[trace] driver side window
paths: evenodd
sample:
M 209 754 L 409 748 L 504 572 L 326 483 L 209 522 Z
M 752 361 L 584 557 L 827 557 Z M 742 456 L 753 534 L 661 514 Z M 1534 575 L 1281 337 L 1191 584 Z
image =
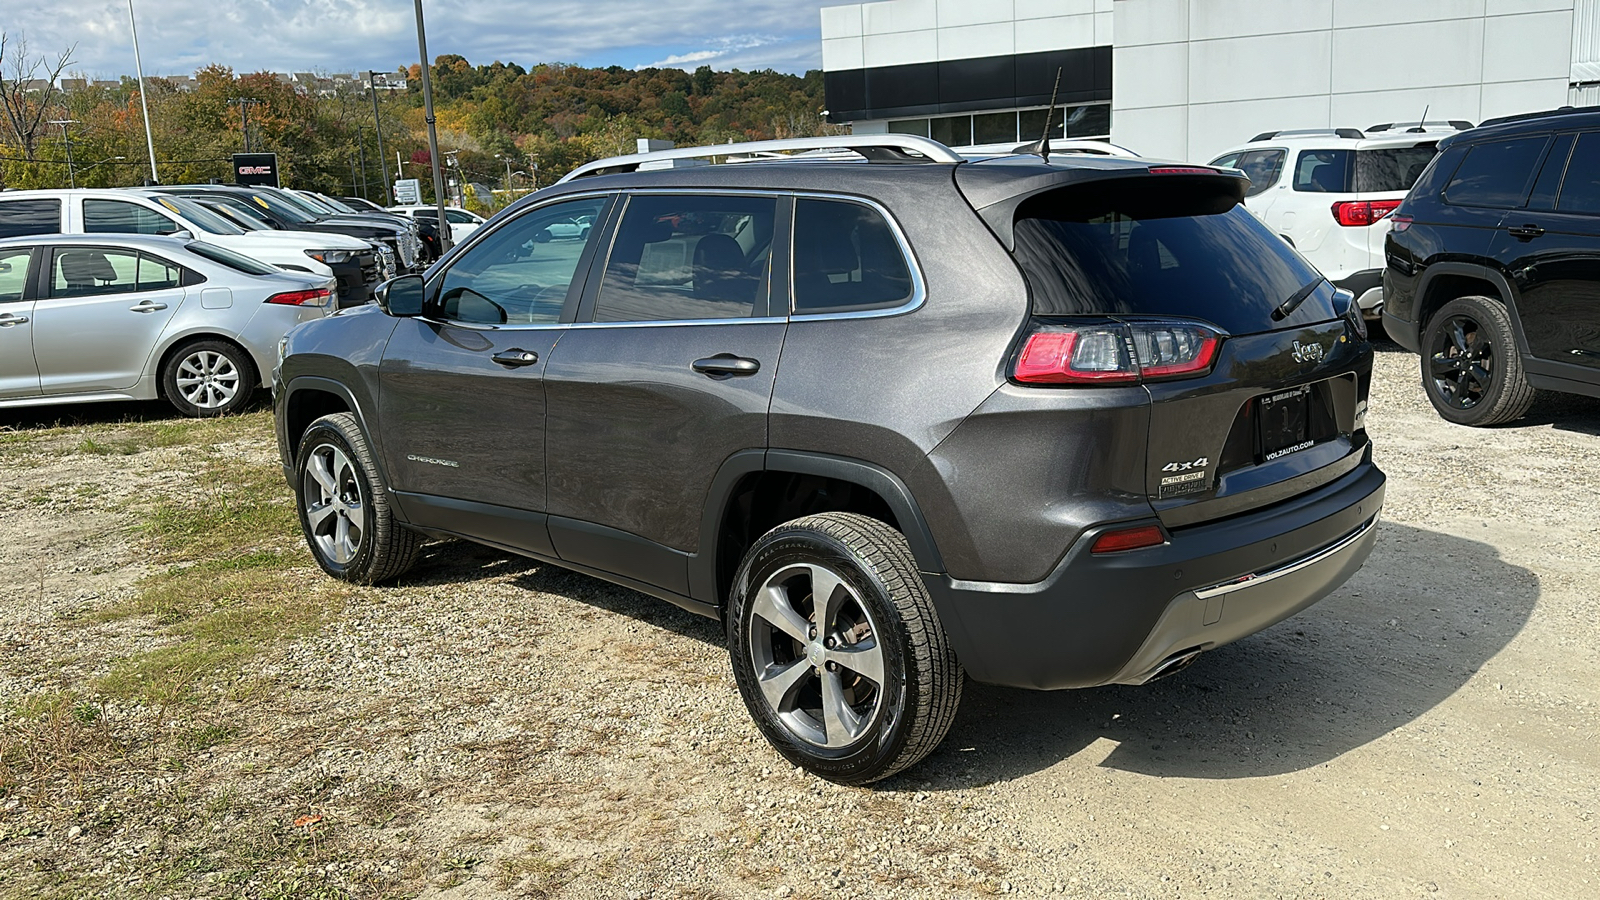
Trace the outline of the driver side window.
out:
M 609 198 L 586 198 L 558 203 L 532 210 L 500 226 L 457 258 L 443 276 L 437 302 L 442 318 L 465 323 L 522 325 L 558 323 L 583 254 Z

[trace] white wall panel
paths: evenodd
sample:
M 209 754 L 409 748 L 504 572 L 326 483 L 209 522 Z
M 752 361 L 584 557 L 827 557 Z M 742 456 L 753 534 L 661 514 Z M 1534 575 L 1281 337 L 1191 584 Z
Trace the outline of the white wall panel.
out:
M 867 3 L 862 6 L 863 24 L 863 33 L 867 35 L 934 29 L 937 25 L 937 11 L 936 0 L 886 0 L 886 2 Z
M 1575 0 L 1487 0 L 1486 13 L 1491 16 L 1517 13 L 1572 9 Z
M 1271 34 L 1329 28 L 1332 21 L 1332 0 L 1229 0 L 1225 3 L 1214 0 L 1191 0 L 1189 16 L 1190 40 L 1204 40 L 1253 35 Z M 1143 0 L 1124 0 L 1124 4 L 1140 4 Z
M 1183 41 L 1188 39 L 1189 0 L 1137 0 L 1120 4 L 1115 13 L 1116 46 L 1120 47 Z
M 1568 101 L 1568 85 L 1566 78 L 1519 82 L 1484 84 L 1482 88 L 1482 107 L 1477 121 L 1499 116 L 1557 108 Z
M 1113 45 L 1114 25 L 1114 13 L 1110 11 L 1098 12 L 1094 14 L 1096 41 L 1096 45 Z
M 1015 17 L 1014 0 L 980 0 L 976 3 L 971 0 L 936 0 L 937 24 L 940 29 L 967 25 L 997 23 L 1011 23 Z
M 1014 0 L 1015 15 L 1019 19 L 1040 18 L 1066 15 L 1093 14 L 1096 10 L 1095 0 Z
M 1113 120 L 1113 141 L 1142 155 L 1159 159 L 1187 160 L 1189 106 L 1170 106 L 1165 107 L 1131 110 L 1115 113 Z
M 1166 44 L 1137 47 L 1114 47 L 1112 68 L 1115 81 L 1113 93 L 1113 128 L 1118 128 L 1123 110 L 1185 104 L 1189 102 L 1189 77 L 1188 44 Z
M 864 66 L 863 38 L 857 36 L 822 40 L 822 63 L 825 71 L 834 71 L 847 69 L 860 68 Z
M 1481 105 L 1481 85 L 1473 84 L 1445 87 L 1409 89 L 1375 92 L 1335 94 L 1331 97 L 1329 126 L 1364 129 L 1385 122 L 1420 120 L 1425 110 L 1429 121 L 1459 119 L 1478 122 Z
M 1481 80 L 1488 82 L 1529 80 L 1543 78 L 1566 78 L 1571 71 L 1572 14 L 1568 10 L 1491 18 L 1487 20 Z
M 863 64 L 868 67 L 898 65 L 928 62 L 936 60 L 938 50 L 937 31 L 930 30 L 882 34 L 868 33 L 863 38 Z
M 1484 19 L 1459 20 L 1338 30 L 1334 32 L 1333 89 L 1338 92 L 1359 92 L 1444 85 L 1478 83 L 1481 77 Z
M 822 36 L 824 40 L 839 38 L 860 36 L 862 34 L 863 20 L 862 8 L 859 3 L 841 6 L 821 7 L 821 22 Z
M 1186 158 L 1191 161 L 1206 162 L 1226 150 L 1247 142 L 1264 131 L 1328 127 L 1330 98 L 1326 95 L 1305 98 L 1268 99 L 1213 105 L 1190 106 L 1189 138 Z
M 942 27 L 937 30 L 938 42 L 938 59 L 943 60 L 1009 55 L 1015 54 L 1015 24 L 1010 22 L 954 27 Z
M 1333 15 L 1333 28 L 1343 28 L 1431 21 L 1440 19 L 1483 16 L 1485 9 L 1485 0 L 1366 0 L 1334 0 Z
M 1189 47 L 1190 103 L 1256 99 L 1263 96 L 1293 96 L 1328 93 L 1330 89 L 1330 44 L 1328 31 L 1322 31 L 1190 42 Z
M 1012 24 L 1015 30 L 1015 52 L 1021 54 L 1061 49 L 1096 46 L 1093 14 L 1025 20 L 1020 20 Z

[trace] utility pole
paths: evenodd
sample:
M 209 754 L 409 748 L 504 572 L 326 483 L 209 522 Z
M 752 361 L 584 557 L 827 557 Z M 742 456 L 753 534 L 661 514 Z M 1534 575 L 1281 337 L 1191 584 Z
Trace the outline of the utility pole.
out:
M 69 184 L 71 188 L 76 188 L 72 149 L 68 128 L 69 124 L 76 124 L 78 120 L 66 119 L 50 120 L 48 124 L 59 125 L 62 129 L 69 173 Z
M 383 145 L 381 123 L 377 98 L 375 72 L 369 70 L 366 74 L 374 115 L 377 146 L 377 152 L 383 176 L 383 190 L 380 194 L 380 199 L 389 194 L 393 189 L 387 171 L 386 156 Z M 396 178 L 400 178 L 398 156 L 397 151 L 397 163 Z
M 444 185 L 439 158 L 435 118 L 431 90 L 430 65 L 426 48 L 424 17 L 422 0 L 414 0 L 421 67 L 426 121 L 428 132 L 431 165 L 438 219 L 440 226 L 441 249 L 447 250 L 451 245 L 448 221 L 445 211 Z
M 145 87 L 143 82 L 142 67 L 138 42 L 133 0 L 128 0 L 128 5 L 130 17 L 130 28 L 132 35 L 140 97 L 148 148 L 152 184 L 160 184 L 159 179 L 148 110 Z
M 251 106 L 261 104 L 261 100 L 253 98 L 238 98 L 227 102 L 240 106 L 241 114 L 241 128 L 243 144 L 243 152 L 250 153 L 250 143 L 249 139 L 247 109 Z
M 360 163 L 361 177 L 361 187 L 359 194 L 363 199 L 367 199 L 367 187 L 368 179 L 364 153 L 364 143 L 359 125 L 356 126 L 357 136 L 357 146 Z

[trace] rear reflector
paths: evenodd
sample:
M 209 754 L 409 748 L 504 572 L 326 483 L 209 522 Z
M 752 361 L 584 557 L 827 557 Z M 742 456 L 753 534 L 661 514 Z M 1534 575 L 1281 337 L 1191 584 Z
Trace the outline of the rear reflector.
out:
M 316 289 L 280 293 L 268 297 L 265 302 L 270 304 L 311 306 L 320 307 L 328 305 L 334 293 L 329 289 Z
M 1153 320 L 1066 327 L 1042 326 L 1028 337 L 1013 366 L 1012 379 L 1023 384 L 1122 384 L 1200 376 L 1211 369 L 1223 335 L 1208 326 L 1193 322 Z
M 1401 200 L 1381 200 L 1379 201 L 1342 201 L 1334 203 L 1331 208 L 1334 219 L 1343 227 L 1359 227 L 1372 225 L 1391 213 L 1400 205 Z
M 1390 215 L 1391 230 L 1396 233 L 1402 233 L 1408 230 L 1411 226 L 1414 220 L 1412 216 L 1406 215 Z
M 1120 552 L 1161 545 L 1166 542 L 1160 527 L 1153 525 L 1145 525 L 1108 531 L 1099 536 L 1092 545 L 1091 552 L 1097 554 Z

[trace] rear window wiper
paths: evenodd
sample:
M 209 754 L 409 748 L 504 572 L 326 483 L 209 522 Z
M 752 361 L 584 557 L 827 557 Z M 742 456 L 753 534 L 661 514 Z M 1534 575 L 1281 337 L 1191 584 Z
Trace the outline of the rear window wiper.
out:
M 1311 295 L 1322 282 L 1323 278 L 1319 277 L 1302 287 L 1272 311 L 1271 318 L 1275 321 L 1280 321 L 1288 316 L 1306 299 Z

